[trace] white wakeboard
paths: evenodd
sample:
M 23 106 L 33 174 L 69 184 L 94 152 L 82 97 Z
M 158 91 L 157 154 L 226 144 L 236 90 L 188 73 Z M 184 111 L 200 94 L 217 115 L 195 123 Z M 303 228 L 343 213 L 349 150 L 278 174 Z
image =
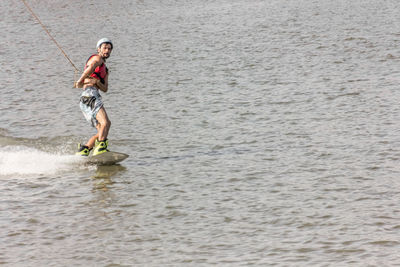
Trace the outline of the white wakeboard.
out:
M 129 157 L 129 155 L 122 153 L 110 151 L 94 156 L 91 155 L 87 157 L 85 157 L 85 161 L 87 164 L 100 165 L 113 165 L 122 161 Z

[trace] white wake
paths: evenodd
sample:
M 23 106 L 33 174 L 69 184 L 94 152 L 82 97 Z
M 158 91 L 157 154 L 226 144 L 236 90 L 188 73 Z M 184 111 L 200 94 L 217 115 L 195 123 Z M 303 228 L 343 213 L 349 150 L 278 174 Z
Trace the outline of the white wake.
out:
M 78 164 L 80 164 L 81 160 L 80 158 L 73 155 L 54 154 L 38 150 L 38 149 L 22 146 L 6 146 L 4 147 L 0 147 L 0 175 L 4 175 L 6 176 L 10 175 L 45 174 L 53 174 L 62 171 L 71 170 Z

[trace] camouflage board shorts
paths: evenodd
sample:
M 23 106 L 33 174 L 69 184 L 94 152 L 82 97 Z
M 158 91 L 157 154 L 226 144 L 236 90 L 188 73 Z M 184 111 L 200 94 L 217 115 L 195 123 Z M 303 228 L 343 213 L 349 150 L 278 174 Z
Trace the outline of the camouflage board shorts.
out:
M 98 122 L 96 118 L 98 112 L 103 106 L 102 98 L 97 88 L 93 87 L 88 87 L 82 92 L 80 100 L 80 108 L 87 121 L 90 122 L 93 127 L 97 126 Z

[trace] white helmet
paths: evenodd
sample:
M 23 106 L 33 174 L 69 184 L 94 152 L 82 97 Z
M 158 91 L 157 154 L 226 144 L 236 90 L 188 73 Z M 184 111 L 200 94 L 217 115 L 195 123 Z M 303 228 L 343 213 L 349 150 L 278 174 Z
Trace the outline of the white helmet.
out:
M 97 43 L 97 48 L 100 48 L 103 43 L 109 43 L 111 46 L 111 50 L 113 47 L 113 45 L 111 40 L 107 38 L 104 38 L 100 39 Z

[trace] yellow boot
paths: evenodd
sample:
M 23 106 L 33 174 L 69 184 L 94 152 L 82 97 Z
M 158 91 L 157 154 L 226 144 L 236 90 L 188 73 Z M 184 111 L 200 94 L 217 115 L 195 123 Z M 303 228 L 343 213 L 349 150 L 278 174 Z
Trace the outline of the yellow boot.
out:
M 90 148 L 86 146 L 81 144 L 78 144 L 78 152 L 75 153 L 76 155 L 87 156 L 89 155 L 91 149 L 88 149 Z
M 108 145 L 108 141 L 107 139 L 103 141 L 98 141 L 96 138 L 95 145 L 93 153 L 93 157 L 94 156 L 110 151 L 108 150 L 107 149 Z

